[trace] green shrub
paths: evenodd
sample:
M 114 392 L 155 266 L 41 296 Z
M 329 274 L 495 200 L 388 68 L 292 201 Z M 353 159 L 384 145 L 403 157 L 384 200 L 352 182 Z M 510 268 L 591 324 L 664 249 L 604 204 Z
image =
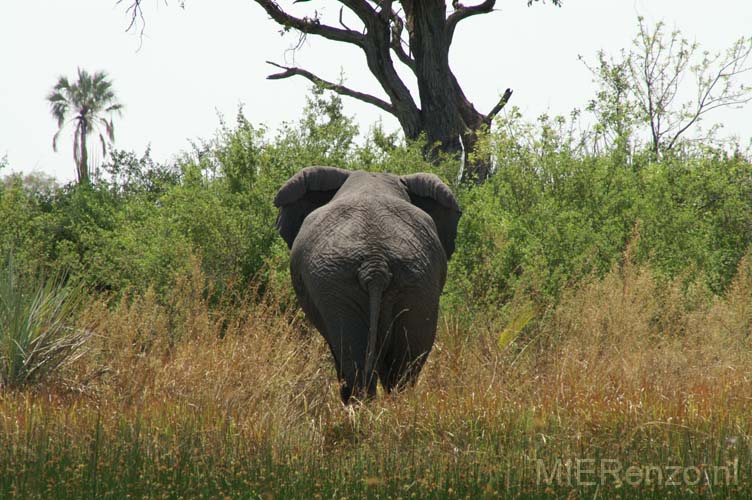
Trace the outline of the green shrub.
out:
M 62 286 L 59 280 L 38 280 L 21 284 L 14 269 L 13 258 L 11 254 L 6 260 L 0 274 L 0 387 L 20 386 L 40 381 L 54 374 L 61 365 L 74 359 L 89 336 L 89 332 L 73 327 L 74 315 L 82 297 L 81 289 Z
M 559 119 L 541 118 L 537 124 L 529 124 L 513 113 L 496 131 L 485 138 L 478 154 L 492 155 L 498 161 L 495 175 L 482 186 L 458 190 L 463 210 L 455 256 L 452 262 L 445 303 L 492 313 L 519 293 L 544 302 L 556 301 L 564 288 L 591 274 L 601 276 L 620 262 L 629 242 L 635 239 L 636 263 L 649 264 L 657 274 L 670 278 L 683 275 L 688 283 L 701 278 L 714 293 L 723 293 L 733 277 L 740 260 L 752 243 L 752 164 L 742 156 L 708 148 L 654 162 L 649 155 L 590 154 Z
M 602 275 L 621 262 L 627 244 L 635 238 L 634 263 L 647 263 L 659 275 L 703 280 L 714 293 L 723 293 L 752 240 L 752 165 L 744 156 L 708 147 L 685 148 L 656 162 L 654 155 L 626 148 L 624 143 L 604 144 L 592 128 L 578 132 L 576 112 L 571 118 L 541 116 L 536 122 L 526 122 L 515 108 L 508 112 L 470 154 L 495 158 L 495 174 L 481 186 L 458 185 L 460 163 L 452 157 L 431 164 L 424 159 L 421 141 L 407 142 L 377 126 L 360 136 L 352 118 L 344 115 L 340 98 L 315 90 L 298 122 L 284 124 L 274 135 L 249 121 L 241 110 L 231 124 L 221 119 L 217 133 L 168 165 L 156 164 L 147 153 L 113 152 L 90 187 L 55 186 L 13 176 L 0 183 L 0 250 L 14 249 L 20 273 L 39 268 L 50 274 L 66 273 L 70 280 L 84 282 L 96 290 L 120 294 L 128 289 L 141 292 L 152 287 L 160 298 L 177 280 L 191 272 L 191 256 L 199 256 L 202 270 L 219 294 L 229 289 L 266 291 L 267 285 L 289 287 L 287 249 L 274 230 L 277 213 L 272 201 L 277 190 L 296 170 L 316 164 L 403 174 L 430 170 L 446 181 L 458 195 L 463 212 L 444 299 L 445 308 L 492 316 L 517 295 L 542 303 L 557 302 L 563 288 L 591 274 Z

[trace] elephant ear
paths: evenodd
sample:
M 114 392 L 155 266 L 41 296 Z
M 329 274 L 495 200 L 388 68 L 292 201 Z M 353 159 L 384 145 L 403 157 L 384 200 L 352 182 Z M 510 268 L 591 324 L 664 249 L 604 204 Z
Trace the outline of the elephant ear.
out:
M 448 259 L 452 257 L 455 247 L 455 240 L 458 222 L 462 213 L 455 197 L 447 185 L 435 174 L 419 173 L 400 177 L 406 187 L 412 203 L 430 215 L 436 226 L 439 238 Z
M 329 202 L 349 176 L 349 172 L 335 167 L 317 166 L 311 166 L 303 169 L 290 178 L 278 191 L 274 200 L 274 204 L 279 210 L 276 226 L 278 231 L 290 249 L 305 218 L 313 211 Z

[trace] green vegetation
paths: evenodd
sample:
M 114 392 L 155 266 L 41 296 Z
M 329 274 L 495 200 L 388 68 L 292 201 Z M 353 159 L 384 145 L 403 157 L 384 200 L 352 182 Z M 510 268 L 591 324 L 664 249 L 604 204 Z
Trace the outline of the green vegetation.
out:
M 362 137 L 337 98 L 315 91 L 299 123 L 286 124 L 275 136 L 249 122 L 242 113 L 172 165 L 158 165 L 149 156 L 116 151 L 89 185 L 56 187 L 43 179 L 10 176 L 0 186 L 0 251 L 14 254 L 14 276 L 67 273 L 67 284 L 92 290 L 77 321 L 94 331 L 76 363 L 63 365 L 34 390 L 4 391 L 0 396 L 0 495 L 4 498 L 179 497 L 392 498 L 537 498 L 596 493 L 590 476 L 572 476 L 577 458 L 597 470 L 598 495 L 626 498 L 684 498 L 689 491 L 701 496 L 745 497 L 752 472 L 748 402 L 752 386 L 743 374 L 752 370 L 752 308 L 749 251 L 752 234 L 752 164 L 737 149 L 690 145 L 656 160 L 650 151 L 625 157 L 615 148 L 596 154 L 588 150 L 567 119 L 543 117 L 531 125 L 513 110 L 481 144 L 497 160 L 497 173 L 480 187 L 457 184 L 457 163 L 426 164 L 419 144 L 405 144 L 376 127 Z M 300 315 L 290 290 L 286 248 L 274 231 L 273 193 L 294 171 L 312 163 L 398 172 L 434 170 L 454 186 L 464 211 L 443 302 L 438 343 L 416 388 L 394 398 L 383 397 L 352 412 L 342 408 L 325 344 Z M 679 466 L 690 483 L 660 483 L 627 483 L 627 467 Z M 616 462 L 624 468 L 616 480 L 598 475 Z M 720 474 L 720 480 L 695 483 L 692 474 Z
M 0 181 L 0 255 L 6 256 L 0 286 L 0 498 L 689 498 L 749 498 L 752 481 L 752 379 L 752 162 L 741 146 L 705 138 L 700 144 L 681 137 L 665 148 L 643 132 L 651 118 L 616 90 L 635 88 L 624 66 L 601 59 L 602 90 L 588 108 L 597 123 L 585 126 L 578 111 L 568 118 L 543 116 L 531 124 L 512 107 L 470 154 L 494 159 L 494 174 L 482 185 L 465 184 L 453 158 L 425 161 L 423 142 L 406 142 L 377 126 L 362 134 L 337 97 L 315 89 L 300 119 L 273 132 L 252 123 L 240 109 L 233 123 L 221 120 L 217 133 L 168 165 L 156 163 L 149 153 L 114 151 L 87 184 L 59 186 L 45 177 L 11 175 Z M 298 169 L 315 164 L 400 173 L 432 170 L 447 181 L 459 197 L 463 213 L 444 294 L 437 343 L 415 388 L 393 397 L 384 395 L 357 408 L 342 408 L 328 347 L 297 309 L 288 274 L 288 250 L 275 231 L 274 192 Z
M 651 154 L 588 153 L 566 119 L 544 117 L 530 125 L 513 108 L 480 146 L 497 160 L 497 173 L 483 185 L 470 187 L 457 183 L 458 166 L 450 160 L 435 166 L 424 162 L 419 144 L 404 144 L 377 128 L 361 137 L 351 119 L 342 115 L 340 99 L 315 92 L 301 120 L 283 127 L 275 136 L 249 122 L 241 111 L 233 124 L 223 122 L 214 138 L 196 144 L 173 165 L 157 165 L 147 152 L 141 155 L 115 150 L 89 186 L 54 188 L 38 180 L 9 176 L 0 187 L 0 251 L 14 250 L 19 265 L 41 266 L 49 275 L 67 273 L 71 280 L 118 295 L 153 288 L 161 298 L 176 280 L 190 271 L 191 256 L 198 257 L 206 277 L 219 289 L 269 285 L 284 286 L 287 251 L 274 230 L 276 211 L 270 203 L 277 188 L 296 170 L 313 163 L 400 173 L 434 170 L 457 191 L 464 211 L 446 295 L 446 304 L 466 304 L 468 295 L 476 307 L 497 309 L 520 293 L 542 303 L 557 299 L 564 288 L 593 273 L 600 277 L 621 260 L 628 241 L 635 240 L 635 264 L 648 264 L 659 276 L 697 279 L 717 294 L 724 293 L 752 239 L 752 184 L 749 160 L 737 149 L 687 144 L 683 150 L 656 161 Z
M 80 304 L 81 291 L 63 288 L 57 280 L 21 282 L 14 269 L 13 258 L 10 254 L 0 272 L 0 387 L 16 387 L 39 381 L 55 373 L 62 364 L 72 360 L 88 338 L 88 333 L 73 327 L 72 322 L 76 306 Z

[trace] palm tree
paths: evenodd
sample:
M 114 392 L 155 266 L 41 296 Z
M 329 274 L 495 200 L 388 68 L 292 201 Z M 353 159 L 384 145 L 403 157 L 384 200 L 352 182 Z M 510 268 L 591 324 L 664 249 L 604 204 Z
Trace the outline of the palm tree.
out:
M 112 142 L 114 141 L 114 130 L 112 114 L 120 114 L 123 106 L 118 102 L 112 89 L 112 83 L 105 72 L 96 72 L 92 75 L 79 68 L 77 81 L 72 83 L 62 75 L 47 98 L 51 106 L 51 112 L 59 127 L 53 138 L 53 150 L 57 152 L 57 140 L 65 125 L 71 122 L 75 123 L 73 150 L 79 184 L 87 184 L 89 180 L 87 138 L 92 132 L 97 131 L 102 147 L 102 155 L 106 154 L 107 144 L 105 136 Z

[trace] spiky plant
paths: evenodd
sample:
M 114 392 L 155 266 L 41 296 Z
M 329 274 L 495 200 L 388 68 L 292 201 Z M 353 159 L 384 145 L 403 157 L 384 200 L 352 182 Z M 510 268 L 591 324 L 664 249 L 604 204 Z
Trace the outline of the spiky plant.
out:
M 113 114 L 120 114 L 123 107 L 117 100 L 107 74 L 102 71 L 91 74 L 79 68 L 77 72 L 78 79 L 74 83 L 62 75 L 47 98 L 51 106 L 51 112 L 58 125 L 58 129 L 53 138 L 53 150 L 57 151 L 58 137 L 68 123 L 74 123 L 74 138 L 73 151 L 79 184 L 88 184 L 90 177 L 88 158 L 87 139 L 92 132 L 97 132 L 102 148 L 102 155 L 106 154 L 107 140 L 114 142 L 114 133 Z
M 22 283 L 14 268 L 12 255 L 6 258 L 0 273 L 0 387 L 17 387 L 39 381 L 54 373 L 63 363 L 72 361 L 82 352 L 81 348 L 91 333 L 73 327 L 72 320 L 82 296 L 81 290 L 63 286 L 59 280 L 46 280 L 36 279 L 32 282 Z

